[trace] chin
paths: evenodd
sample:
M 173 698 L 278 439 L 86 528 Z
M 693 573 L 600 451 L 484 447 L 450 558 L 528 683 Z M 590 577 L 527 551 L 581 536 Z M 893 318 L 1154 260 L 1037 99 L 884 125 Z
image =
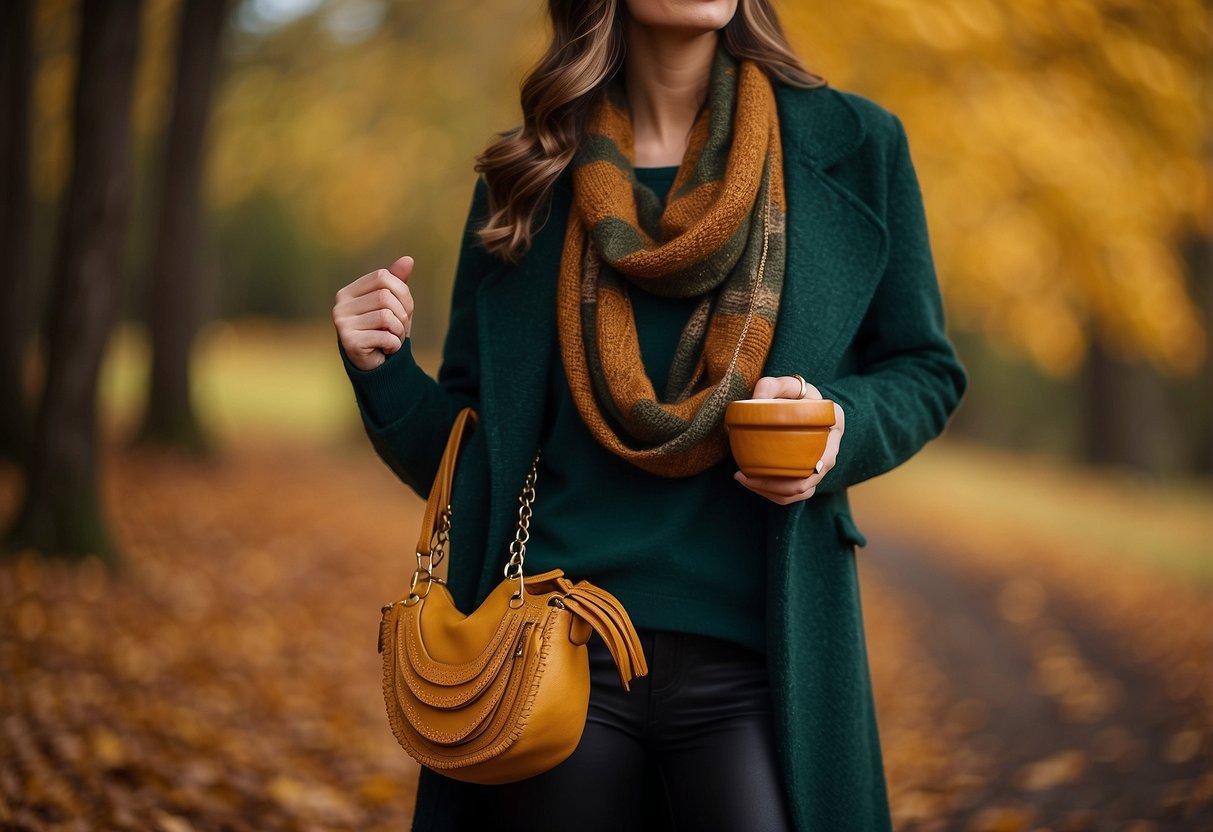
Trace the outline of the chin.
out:
M 625 0 L 629 14 L 635 22 L 652 28 L 677 29 L 693 32 L 713 31 L 723 28 L 732 18 L 737 9 L 739 0 Z

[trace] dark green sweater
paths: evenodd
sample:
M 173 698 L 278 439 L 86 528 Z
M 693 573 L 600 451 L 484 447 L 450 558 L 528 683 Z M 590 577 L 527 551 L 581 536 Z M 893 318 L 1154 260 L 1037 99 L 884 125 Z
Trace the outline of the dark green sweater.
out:
M 765 652 L 764 623 L 766 500 L 732 479 L 737 467 L 731 457 L 695 476 L 667 479 L 639 469 L 601 446 L 586 427 L 571 397 L 559 349 L 549 371 L 544 427 L 526 561 L 532 573 L 560 567 L 574 580 L 587 578 L 619 597 L 637 627 L 683 631 L 725 638 Z M 678 338 L 698 299 L 660 297 L 629 283 L 643 362 L 659 396 L 665 387 Z M 637 176 L 664 201 L 678 166 L 637 169 Z

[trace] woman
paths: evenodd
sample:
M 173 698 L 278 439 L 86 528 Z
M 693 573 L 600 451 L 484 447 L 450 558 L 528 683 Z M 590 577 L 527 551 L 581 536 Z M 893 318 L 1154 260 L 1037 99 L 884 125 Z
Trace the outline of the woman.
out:
M 919 188 L 900 119 L 866 97 L 837 90 L 802 68 L 788 46 L 768 0 L 549 0 L 554 42 L 522 87 L 524 125 L 499 137 L 481 157 L 454 285 L 450 323 L 436 380 L 419 368 L 410 350 L 412 257 L 362 276 L 338 292 L 333 312 L 341 354 L 373 447 L 403 482 L 426 497 L 456 412 L 470 404 L 481 419 L 461 452 L 454 485 L 449 587 L 461 610 L 475 608 L 498 582 L 517 515 L 517 494 L 537 448 L 542 449 L 526 567 L 531 573 L 560 565 L 574 579 L 588 578 L 620 598 L 641 635 L 651 673 L 625 691 L 600 639 L 590 639 L 592 697 L 582 741 L 572 756 L 547 773 L 505 786 L 470 786 L 423 768 L 413 829 L 633 829 L 888 830 L 890 822 L 853 556 L 866 541 L 851 518 L 846 488 L 899 465 L 942 432 L 968 381 L 947 337 Z M 745 478 L 731 460 L 721 422 L 725 405 L 736 398 L 830 398 L 837 417 L 819 472 L 807 478 Z

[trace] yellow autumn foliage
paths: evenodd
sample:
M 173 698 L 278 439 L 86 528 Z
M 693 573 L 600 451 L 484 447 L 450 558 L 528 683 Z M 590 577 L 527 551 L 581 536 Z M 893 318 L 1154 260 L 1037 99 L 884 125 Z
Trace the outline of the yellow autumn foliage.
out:
M 981 332 L 1025 354 L 1050 375 L 1067 376 L 1078 370 L 1092 336 L 1124 357 L 1144 357 L 1164 371 L 1190 373 L 1206 360 L 1206 332 L 1191 297 L 1180 247 L 1188 235 L 1211 235 L 1210 177 L 1206 157 L 1209 132 L 1208 11 L 1199 0 L 1130 4 L 1100 0 L 1028 0 L 1011 4 L 977 0 L 876 0 L 859 6 L 783 2 L 781 9 L 789 34 L 807 62 L 838 86 L 863 92 L 897 112 L 906 124 L 925 197 L 938 269 L 954 324 Z
M 1044 371 L 1063 378 L 1076 372 L 1093 337 L 1125 358 L 1143 357 L 1165 372 L 1191 373 L 1206 361 L 1207 335 L 1191 291 L 1180 246 L 1192 235 L 1211 235 L 1209 13 L 1199 0 L 1128 4 L 1106 0 L 871 0 L 857 5 L 781 1 L 776 6 L 797 52 L 836 87 L 863 93 L 897 113 L 906 125 L 926 204 L 934 251 L 952 326 L 979 333 L 1030 358 Z M 379 26 L 354 43 L 326 35 L 323 20 L 343 4 L 330 0 L 310 14 L 267 32 L 231 31 L 228 64 L 216 97 L 205 192 L 211 208 L 220 212 L 263 190 L 288 204 L 302 237 L 345 252 L 379 251 L 401 237 L 439 239 L 453 251 L 460 231 L 449 220 L 465 210 L 473 157 L 493 134 L 519 122 L 518 82 L 546 43 L 543 5 L 495 1 L 388 4 Z M 53 198 L 67 178 L 74 2 L 46 0 L 39 5 L 35 183 L 41 197 Z M 171 68 L 176 0 L 148 0 L 135 118 L 143 139 L 160 129 Z

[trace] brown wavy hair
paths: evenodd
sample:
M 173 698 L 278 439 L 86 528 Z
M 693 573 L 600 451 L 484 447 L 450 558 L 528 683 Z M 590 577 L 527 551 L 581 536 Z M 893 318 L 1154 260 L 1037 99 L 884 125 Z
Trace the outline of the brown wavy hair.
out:
M 625 0 L 548 0 L 553 37 L 545 53 L 521 83 L 522 125 L 500 133 L 476 159 L 475 170 L 484 174 L 489 193 L 489 217 L 476 232 L 484 248 L 505 261 L 517 264 L 530 247 L 536 214 L 553 184 L 573 159 L 589 113 L 611 79 L 622 69 L 625 52 L 624 16 L 628 13 Z M 828 87 L 828 80 L 806 69 L 789 45 L 770 0 L 739 0 L 735 15 L 719 32 L 727 51 L 736 58 L 754 60 L 770 77 L 796 87 Z

